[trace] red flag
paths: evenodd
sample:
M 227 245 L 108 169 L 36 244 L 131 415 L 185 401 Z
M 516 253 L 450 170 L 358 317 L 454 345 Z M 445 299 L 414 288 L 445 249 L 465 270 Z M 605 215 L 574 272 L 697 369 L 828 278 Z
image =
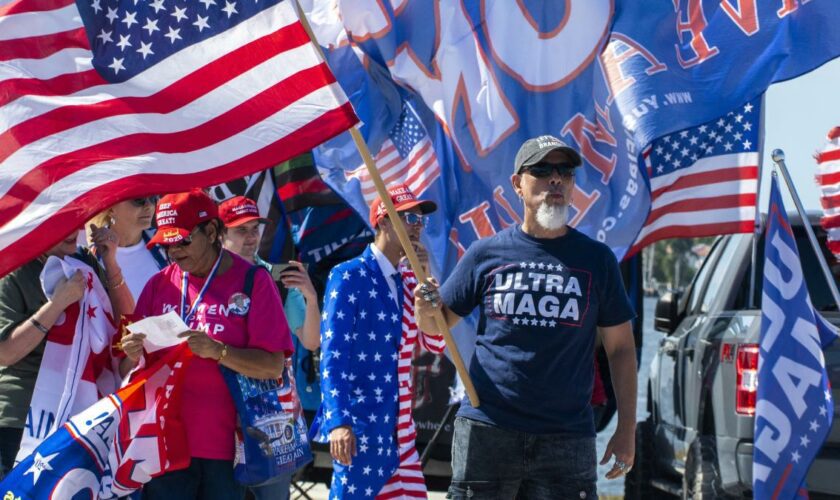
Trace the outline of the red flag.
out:
M 0 7 L 0 193 L 0 277 L 46 250 L 91 216 L 120 200 L 222 183 L 270 167 L 310 149 L 353 125 L 357 120 L 349 102 L 302 27 L 290 2 L 263 0 L 241 2 L 223 9 L 196 2 L 161 13 L 161 2 L 78 2 L 63 0 L 17 0 Z
M 185 424 L 180 418 L 181 396 L 181 387 L 186 366 L 192 358 L 192 353 L 185 342 L 172 349 L 149 369 L 139 370 L 132 374 L 128 388 L 135 388 L 129 396 L 123 397 L 118 428 L 108 461 L 114 474 L 112 489 L 117 496 L 124 496 L 140 488 L 153 477 L 187 467 L 190 462 L 190 453 L 187 442 Z

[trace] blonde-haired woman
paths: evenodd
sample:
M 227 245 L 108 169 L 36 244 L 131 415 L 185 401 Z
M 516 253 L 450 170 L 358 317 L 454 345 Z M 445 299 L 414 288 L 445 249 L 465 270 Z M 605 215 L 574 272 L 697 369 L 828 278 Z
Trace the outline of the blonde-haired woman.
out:
M 145 246 L 150 237 L 145 232 L 152 224 L 157 197 L 145 197 L 126 200 L 116 204 L 94 217 L 88 224 L 88 238 L 91 243 L 97 245 L 101 252 L 109 252 L 109 247 L 116 243 L 116 260 L 122 270 L 123 278 L 135 301 L 139 298 L 140 293 L 148 280 L 168 263 L 163 254 L 155 249 L 150 250 Z M 98 254 L 99 259 L 105 259 L 106 255 Z M 112 245 L 102 244 L 111 241 Z

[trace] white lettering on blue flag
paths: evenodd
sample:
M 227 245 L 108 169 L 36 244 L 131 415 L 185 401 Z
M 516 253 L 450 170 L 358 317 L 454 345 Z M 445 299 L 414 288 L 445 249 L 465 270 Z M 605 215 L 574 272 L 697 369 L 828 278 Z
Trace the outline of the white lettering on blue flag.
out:
M 384 150 L 406 100 L 411 102 L 433 142 L 442 181 L 429 185 L 423 196 L 439 203 L 427 234 L 440 276 L 449 275 L 459 255 L 474 242 L 521 221 L 521 202 L 509 187 L 515 153 L 526 139 L 551 133 L 580 152 L 584 163 L 577 177 L 570 218 L 571 225 L 610 246 L 619 257 L 660 239 L 750 231 L 753 225 L 757 184 L 760 97 L 769 84 L 807 72 L 840 53 L 840 31 L 817 29 L 839 19 L 830 2 L 785 2 L 785 8 L 759 2 L 754 9 L 734 9 L 734 2 L 601 0 L 556 2 L 404 2 L 398 8 L 376 0 L 341 1 L 333 13 L 316 9 L 311 17 L 330 64 L 365 125 L 362 131 L 373 153 Z M 346 178 L 347 165 L 361 166 L 349 136 L 325 144 L 316 151 L 316 161 L 329 183 L 363 216 L 375 191 Z
M 804 480 L 832 425 L 833 409 L 820 332 L 829 326 L 811 306 L 792 229 L 788 221 L 775 178 L 772 179 L 769 213 L 765 239 L 765 256 L 757 398 L 755 421 L 755 444 L 753 462 L 753 486 L 755 498 L 794 498 L 803 494 L 805 487 Z
M 103 470 L 107 468 L 109 450 L 116 431 L 117 422 L 115 421 L 116 411 L 118 404 L 114 400 L 117 396 L 113 396 L 102 399 L 81 413 L 71 418 L 67 424 L 78 441 L 85 446 L 96 460 L 99 467 Z

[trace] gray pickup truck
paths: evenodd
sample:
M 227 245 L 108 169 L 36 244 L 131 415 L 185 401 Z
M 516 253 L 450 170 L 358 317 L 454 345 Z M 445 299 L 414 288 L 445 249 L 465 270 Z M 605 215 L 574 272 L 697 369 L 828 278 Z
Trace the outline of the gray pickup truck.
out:
M 758 348 L 761 318 L 760 303 L 763 267 L 763 238 L 759 241 L 757 262 L 751 260 L 752 234 L 736 234 L 719 238 L 686 292 L 665 294 L 657 301 L 654 328 L 665 334 L 650 367 L 650 378 L 647 382 L 649 417 L 637 426 L 636 465 L 625 480 L 626 499 L 687 498 L 751 498 L 754 415 Z M 809 472 L 807 485 L 812 498 L 840 498 L 840 424 L 835 420 L 829 436 Z M 815 307 L 833 324 L 840 325 L 840 316 L 808 240 L 800 217 L 790 215 L 810 296 Z M 840 346 L 840 340 L 827 349 L 825 357 L 831 380 L 836 415 L 840 413 Z M 817 214 L 809 214 L 828 263 L 836 262 L 825 248 L 825 234 L 819 226 Z M 757 274 L 754 307 L 749 307 L 750 272 L 755 263 Z

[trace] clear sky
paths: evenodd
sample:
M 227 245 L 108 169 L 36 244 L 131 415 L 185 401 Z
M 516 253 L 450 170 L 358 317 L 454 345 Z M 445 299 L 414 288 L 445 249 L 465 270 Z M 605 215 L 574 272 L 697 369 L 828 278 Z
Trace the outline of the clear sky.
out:
M 767 93 L 765 101 L 765 120 L 764 167 L 760 209 L 764 213 L 767 209 L 767 193 L 769 189 L 769 173 L 773 165 L 770 155 L 774 148 L 782 148 L 786 154 L 786 162 L 805 209 L 821 209 L 818 188 L 814 179 L 816 163 L 812 155 L 824 147 L 827 133 L 833 126 L 840 126 L 840 59 L 835 59 L 814 71 L 795 79 L 771 86 Z M 779 178 L 787 210 L 795 210 L 780 173 Z

